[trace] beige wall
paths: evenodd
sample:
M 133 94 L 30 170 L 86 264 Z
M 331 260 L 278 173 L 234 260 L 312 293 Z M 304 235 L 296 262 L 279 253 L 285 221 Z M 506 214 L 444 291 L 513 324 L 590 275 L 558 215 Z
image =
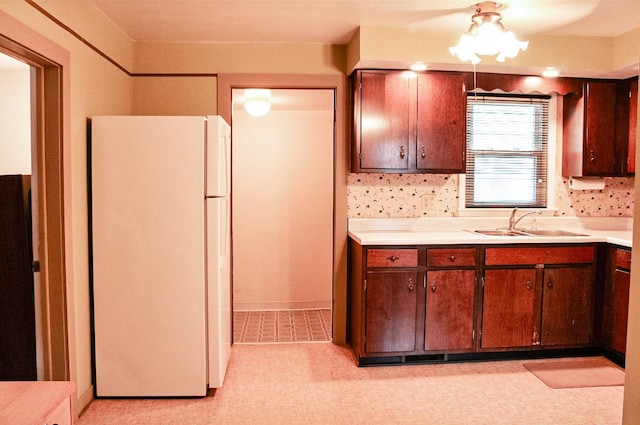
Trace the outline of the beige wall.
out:
M 0 130 L 0 175 L 13 174 L 31 175 L 31 132 L 30 109 L 30 71 L 29 66 L 25 65 L 18 68 L 0 69 Z
M 73 295 L 69 307 L 70 336 L 76 336 L 71 341 L 71 378 L 76 381 L 77 396 L 80 400 L 75 407 L 80 410 L 92 396 L 91 369 L 91 349 L 89 307 L 88 224 L 87 209 L 86 144 L 87 117 L 103 114 L 130 114 L 130 77 L 124 72 L 39 11 L 24 1 L 11 0 L 0 2 L 0 10 L 31 29 L 69 52 L 70 62 L 69 112 L 69 116 L 65 118 L 65 133 L 70 136 L 65 142 L 64 170 L 60 170 L 64 176 L 65 218 L 66 279 L 69 293 Z M 113 54 L 122 57 L 132 57 L 132 43 L 111 43 L 122 37 L 121 33 L 100 14 L 88 14 L 87 2 L 45 2 L 58 8 L 65 25 L 75 28 L 92 28 L 92 32 L 83 34 L 85 38 L 102 45 L 109 45 Z M 5 32 L 0 26 L 0 35 Z M 46 56 L 48 52 L 40 52 Z
M 640 257 L 639 253 L 640 239 L 640 220 L 634 220 L 633 229 L 633 244 L 635 248 L 632 255 L 631 276 L 629 304 L 628 331 L 626 357 L 625 384 L 623 415 L 623 425 L 636 425 L 640 420 L 640 338 L 636 337 L 640 334 Z M 640 159 L 640 150 L 636 148 L 636 165 Z M 640 187 L 635 186 L 635 195 L 640 197 Z M 640 205 L 635 204 L 634 212 L 640 213 Z M 636 147 L 640 142 L 640 132 L 637 132 Z M 637 55 L 640 59 L 640 43 L 637 43 Z M 637 118 L 638 129 L 640 129 L 640 114 Z M 640 97 L 637 103 L 640 107 Z
M 132 79 L 132 94 L 133 98 L 132 113 L 136 115 L 180 115 L 184 116 L 197 115 L 217 115 L 217 77 L 213 76 L 137 76 Z
M 322 97 L 326 109 L 322 111 L 272 111 L 262 118 L 251 117 L 242 109 L 233 110 L 232 163 L 233 284 L 234 310 L 332 308 L 333 200 L 333 151 L 334 147 L 333 124 L 333 90 L 322 90 L 314 94 Z

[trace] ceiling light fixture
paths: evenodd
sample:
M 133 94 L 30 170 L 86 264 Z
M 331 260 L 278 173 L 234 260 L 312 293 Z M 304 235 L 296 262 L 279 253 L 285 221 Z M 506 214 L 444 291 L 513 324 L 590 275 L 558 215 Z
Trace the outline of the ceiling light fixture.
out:
M 519 41 L 513 32 L 506 30 L 501 22 L 502 16 L 496 10 L 507 6 L 494 2 L 482 2 L 475 5 L 475 13 L 472 17 L 472 23 L 467 32 L 462 35 L 457 45 L 449 49 L 451 54 L 458 57 L 462 61 L 469 61 L 475 65 L 481 61 L 479 55 L 497 55 L 496 60 L 500 62 L 504 62 L 506 58 L 514 58 L 518 54 L 520 50 L 526 50 L 529 43 L 528 41 Z
M 245 101 L 244 106 L 246 112 L 255 117 L 261 117 L 266 115 L 271 109 L 270 97 L 271 91 L 268 89 L 245 89 L 244 92 Z
M 543 70 L 541 74 L 545 77 L 554 78 L 559 76 L 559 70 L 553 67 L 547 67 L 547 68 Z
M 422 62 L 416 62 L 411 65 L 410 65 L 409 69 L 413 71 L 423 71 L 427 69 L 428 68 L 426 64 Z

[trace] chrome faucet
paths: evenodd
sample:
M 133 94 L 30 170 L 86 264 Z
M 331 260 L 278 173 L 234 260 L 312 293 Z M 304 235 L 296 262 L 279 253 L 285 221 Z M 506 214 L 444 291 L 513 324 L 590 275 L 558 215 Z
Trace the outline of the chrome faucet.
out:
M 514 207 L 514 208 L 511 213 L 509 220 L 509 225 L 508 229 L 511 231 L 516 230 L 516 226 L 521 220 L 527 216 L 534 214 L 542 214 L 542 211 L 538 210 L 528 212 L 524 214 L 517 219 L 515 219 L 515 215 L 518 209 L 518 207 Z

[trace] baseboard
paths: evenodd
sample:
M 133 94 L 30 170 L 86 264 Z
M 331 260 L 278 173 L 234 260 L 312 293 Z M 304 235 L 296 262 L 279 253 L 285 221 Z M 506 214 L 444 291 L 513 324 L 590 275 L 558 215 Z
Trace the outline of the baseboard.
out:
M 89 406 L 93 400 L 94 389 L 92 384 L 82 395 L 78 395 L 78 397 L 74 405 L 74 409 L 75 417 L 77 418 L 81 416 Z
M 316 309 L 332 309 L 332 300 L 315 300 L 313 301 L 295 301 L 273 302 L 261 302 L 255 303 L 249 302 L 245 303 L 241 302 L 234 302 L 233 307 L 233 311 L 250 311 L 273 310 L 293 310 Z

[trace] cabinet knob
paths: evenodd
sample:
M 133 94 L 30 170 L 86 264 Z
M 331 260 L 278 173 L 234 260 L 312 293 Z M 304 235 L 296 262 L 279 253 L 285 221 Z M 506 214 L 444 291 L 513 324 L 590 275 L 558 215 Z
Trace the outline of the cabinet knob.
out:
M 594 163 L 593 162 L 595 161 L 595 153 L 594 149 L 590 149 L 590 162 Z
M 431 290 L 432 292 L 436 292 L 436 285 L 434 284 L 431 285 Z
M 421 148 L 421 157 L 424 158 L 426 157 L 426 150 L 424 145 L 422 145 Z
M 400 148 L 400 157 L 403 158 L 405 157 L 405 149 L 403 145 L 401 145 Z
M 409 281 L 408 287 L 409 291 L 413 291 L 414 287 L 413 279 L 410 278 Z
M 393 255 L 386 258 L 391 261 L 392 262 L 393 262 L 399 259 L 399 257 Z
M 531 280 L 527 280 L 526 284 L 526 288 L 529 290 L 533 289 L 532 288 L 532 284 Z
M 455 257 L 456 256 L 452 255 L 449 257 L 450 261 L 453 261 L 451 262 L 455 261 Z
M 548 289 L 553 289 L 553 285 L 554 286 L 552 281 L 550 279 L 547 284 Z

